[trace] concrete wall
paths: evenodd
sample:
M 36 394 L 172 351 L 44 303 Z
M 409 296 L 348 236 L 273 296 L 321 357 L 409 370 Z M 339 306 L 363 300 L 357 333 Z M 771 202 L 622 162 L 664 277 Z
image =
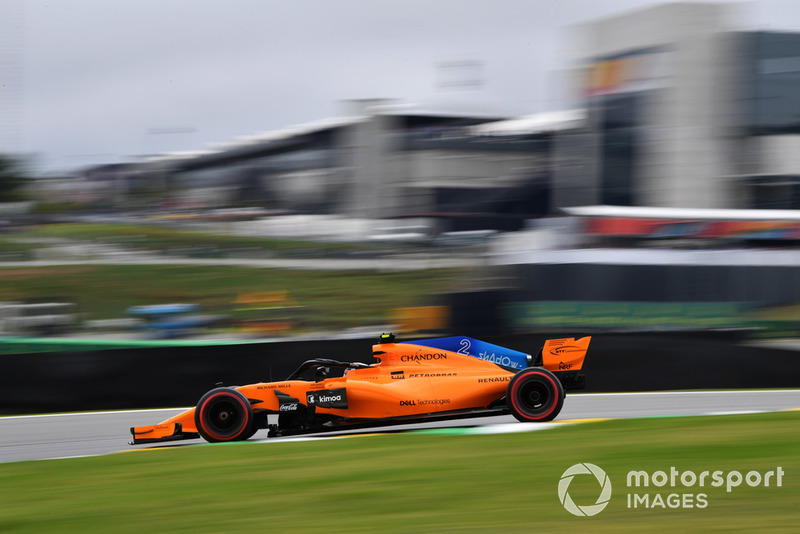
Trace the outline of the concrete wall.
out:
M 374 218 L 386 218 L 408 213 L 431 211 L 432 205 L 431 188 L 437 186 L 491 187 L 518 183 L 524 178 L 526 169 L 544 164 L 546 157 L 533 152 L 505 150 L 482 150 L 450 148 L 405 150 L 406 133 L 402 128 L 402 117 L 381 113 L 379 109 L 382 101 L 353 102 L 352 114 L 364 116 L 363 121 L 344 130 L 338 147 L 344 155 L 342 187 L 348 190 L 342 211 L 351 216 Z
M 632 89 L 644 102 L 637 132 L 638 152 L 634 175 L 634 204 L 641 205 L 676 207 L 721 208 L 743 207 L 736 204 L 741 199 L 736 182 L 720 178 L 737 174 L 738 169 L 730 157 L 730 140 L 721 134 L 722 117 L 730 112 L 719 101 L 731 98 L 729 87 L 731 43 L 723 34 L 730 14 L 727 6 L 716 4 L 671 4 L 646 9 L 571 28 L 567 61 L 577 65 L 635 52 L 645 52 L 660 56 L 661 67 L 658 80 L 645 80 L 645 87 Z M 601 165 L 589 165 L 587 171 L 595 174 L 585 178 L 587 188 L 595 193 L 595 203 L 599 203 L 601 193 L 596 188 Z M 601 147 L 604 141 L 597 117 L 589 122 L 589 135 L 595 137 L 587 144 Z M 573 83 L 586 83 L 578 76 Z
M 754 139 L 754 143 L 757 143 L 758 148 L 759 174 L 780 174 L 800 176 L 800 135 L 775 135 L 771 136 L 763 136 Z
M 342 187 L 348 187 L 348 194 L 343 206 L 343 212 L 348 215 L 357 217 L 378 218 L 384 216 L 391 208 L 392 186 L 397 184 L 397 178 L 392 175 L 391 154 L 397 150 L 397 139 L 391 134 L 397 128 L 397 117 L 373 113 L 374 108 L 385 103 L 382 99 L 351 102 L 351 114 L 363 116 L 363 121 L 345 129 L 341 142 L 346 154 L 345 166 L 349 175 Z

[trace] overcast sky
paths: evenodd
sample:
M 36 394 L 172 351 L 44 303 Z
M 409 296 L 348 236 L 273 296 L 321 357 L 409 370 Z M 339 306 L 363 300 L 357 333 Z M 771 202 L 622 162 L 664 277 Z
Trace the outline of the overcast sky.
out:
M 90 164 L 125 161 L 142 154 L 207 148 L 207 144 L 347 113 L 342 101 L 364 98 L 393 98 L 405 101 L 440 101 L 447 95 L 437 82 L 437 64 L 473 59 L 482 63 L 482 88 L 467 95 L 477 103 L 511 115 L 545 111 L 567 105 L 559 96 L 557 76 L 551 74 L 566 66 L 563 61 L 567 26 L 662 2 L 639 0 L 79 0 L 0 0 L 0 150 L 35 154 L 40 170 L 66 170 Z M 800 30 L 800 10 L 793 0 L 768 0 L 749 4 L 747 23 L 757 27 Z

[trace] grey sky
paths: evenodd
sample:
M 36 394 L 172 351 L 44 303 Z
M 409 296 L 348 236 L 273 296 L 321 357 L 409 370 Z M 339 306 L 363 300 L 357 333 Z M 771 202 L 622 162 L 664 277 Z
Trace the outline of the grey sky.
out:
M 562 61 L 566 26 L 661 2 L 645 0 L 316 0 L 49 0 L 0 0 L 0 50 L 13 52 L 0 57 L 3 82 L 0 106 L 10 121 L 0 133 L 0 150 L 34 153 L 41 169 L 54 170 L 129 159 L 144 153 L 203 148 L 210 143 L 346 113 L 342 100 L 385 97 L 412 101 L 444 99 L 436 83 L 438 62 L 471 59 L 482 61 L 484 88 L 468 97 L 506 113 L 530 113 L 564 106 L 553 72 L 566 66 Z M 800 9 L 795 1 L 765 1 L 748 5 L 746 22 L 753 27 L 800 30 Z M 153 133 L 179 127 L 191 127 L 195 132 Z

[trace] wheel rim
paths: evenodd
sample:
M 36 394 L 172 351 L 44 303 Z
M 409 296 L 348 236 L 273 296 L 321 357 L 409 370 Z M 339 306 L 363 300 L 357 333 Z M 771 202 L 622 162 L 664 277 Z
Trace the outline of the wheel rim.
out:
M 546 408 L 552 395 L 546 385 L 538 382 L 532 381 L 522 385 L 519 391 L 518 399 L 523 409 L 529 412 L 537 412 Z
M 204 413 L 204 420 L 209 430 L 216 434 L 223 436 L 235 435 L 241 428 L 242 419 L 241 408 L 235 400 L 228 398 L 219 398 L 213 400 L 207 404 Z

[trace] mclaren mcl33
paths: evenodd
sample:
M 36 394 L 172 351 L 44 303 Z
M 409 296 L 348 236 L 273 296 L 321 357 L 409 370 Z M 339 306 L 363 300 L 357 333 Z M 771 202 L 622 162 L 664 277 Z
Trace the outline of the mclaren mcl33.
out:
M 204 437 L 209 443 L 250 439 L 259 429 L 266 429 L 269 437 L 394 424 L 434 418 L 442 419 L 511 413 L 522 422 L 541 422 L 555 419 L 563 406 L 566 390 L 584 388 L 585 380 L 581 370 L 591 337 L 547 340 L 535 356 L 466 337 L 450 337 L 396 343 L 393 334 L 383 334 L 371 353 L 378 363 L 343 362 L 327 359 L 308 360 L 283 381 L 213 389 L 202 396 L 195 407 L 155 425 L 132 427 L 133 445 Z

